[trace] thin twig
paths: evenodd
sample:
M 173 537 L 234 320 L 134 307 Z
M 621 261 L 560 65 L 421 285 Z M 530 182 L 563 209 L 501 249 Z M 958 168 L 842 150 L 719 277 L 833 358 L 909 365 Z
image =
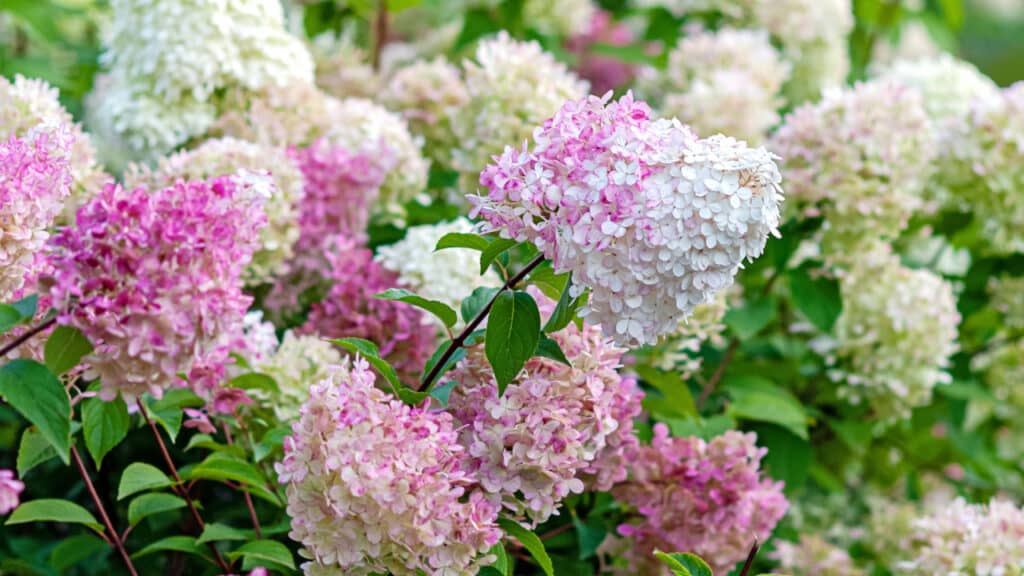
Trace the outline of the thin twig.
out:
M 740 340 L 736 337 L 733 337 L 721 361 L 710 379 L 706 382 L 701 391 L 696 404 L 699 409 L 703 407 L 707 399 L 723 377 L 729 365 L 735 356 L 740 344 Z
M 574 528 L 574 525 L 571 523 L 567 523 L 553 529 L 540 536 L 540 540 L 544 541 L 559 535 L 570 530 Z
M 740 576 L 747 576 L 748 573 L 752 565 L 759 550 L 759 543 L 756 537 L 754 543 L 749 553 L 745 563 L 739 575 Z
M 545 261 L 544 254 L 539 254 L 519 272 L 503 284 L 490 300 L 478 313 L 473 319 L 451 343 L 421 383 L 417 390 L 429 390 L 434 380 L 439 376 L 441 371 L 450 359 L 488 315 L 494 303 L 502 292 L 512 288 L 525 278 L 532 271 Z
M 374 40 L 372 55 L 372 63 L 374 71 L 380 71 L 381 57 L 384 46 L 387 43 L 389 18 L 387 7 L 387 0 L 378 0 L 378 6 L 376 16 Z
M 261 528 L 255 509 L 252 497 L 248 491 L 241 489 L 248 508 L 251 519 L 258 540 L 263 538 Z M 228 445 L 233 445 L 233 439 L 227 422 L 223 422 L 223 428 Z
M 54 325 L 56 321 L 56 316 L 54 316 L 31 329 L 26 332 L 5 346 L 0 351 L 0 359 L 12 351 L 39 333 Z
M 106 529 L 110 534 L 110 538 L 104 537 L 120 554 L 129 572 L 133 576 L 139 576 L 133 564 L 130 556 L 124 547 L 122 539 L 114 527 L 84 465 L 80 455 L 76 447 L 72 444 L 71 452 L 76 465 L 81 475 L 89 493 L 99 512 L 104 525 Z
M 140 397 L 136 402 L 140 412 L 150 427 L 156 440 L 166 464 L 175 482 L 175 490 L 185 501 L 193 518 L 201 531 L 205 529 L 205 523 L 188 493 L 188 489 L 183 484 L 181 478 L 155 423 L 150 417 Z M 231 568 L 222 557 L 213 542 L 208 542 L 207 544 L 221 569 L 226 573 L 231 573 Z

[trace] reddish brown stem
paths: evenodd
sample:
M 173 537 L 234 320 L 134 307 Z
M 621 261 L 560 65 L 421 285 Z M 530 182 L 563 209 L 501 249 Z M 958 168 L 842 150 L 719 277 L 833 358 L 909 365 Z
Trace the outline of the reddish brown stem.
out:
M 56 321 L 56 317 L 52 317 L 29 330 L 5 346 L 0 351 L 0 358 L 2 358 L 12 351 L 20 346 L 39 333 L 54 325 Z
M 387 7 L 387 0 L 378 0 L 378 6 L 376 16 L 373 48 L 372 55 L 372 63 L 374 70 L 379 71 L 380 69 L 382 52 L 388 38 L 388 33 L 389 17 Z
M 262 533 L 261 528 L 255 509 L 253 500 L 251 494 L 245 490 L 241 490 L 247 505 L 250 516 L 257 538 L 258 539 L 262 539 Z M 233 445 L 233 439 L 228 424 L 223 422 L 223 428 L 228 445 Z
M 540 536 L 540 540 L 544 541 L 559 535 L 572 529 L 573 529 L 574 525 L 570 523 L 558 527 L 551 530 Z
M 123 539 L 119 537 L 118 533 L 115 529 L 97 492 L 86 469 L 79 453 L 76 447 L 72 444 L 71 452 L 77 468 L 83 480 L 92 499 L 98 510 L 106 530 L 110 535 L 108 539 L 104 534 L 104 539 L 118 551 L 122 558 L 129 572 L 133 576 L 139 576 L 133 564 L 130 556 L 127 552 L 123 544 Z
M 755 537 L 755 541 L 749 553 L 745 563 L 739 575 L 740 576 L 747 576 L 748 573 L 754 561 L 759 550 L 759 543 Z

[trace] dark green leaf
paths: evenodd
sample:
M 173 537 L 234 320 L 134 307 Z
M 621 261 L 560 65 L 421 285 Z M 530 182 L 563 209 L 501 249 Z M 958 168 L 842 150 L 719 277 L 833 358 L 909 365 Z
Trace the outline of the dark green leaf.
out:
M 221 541 L 243 541 L 253 537 L 249 532 L 235 528 L 220 523 L 213 522 L 207 524 L 196 542 L 198 544 L 204 544 L 208 542 Z
M 79 364 L 82 357 L 91 352 L 93 348 L 88 340 L 78 329 L 68 326 L 58 325 L 53 331 L 45 344 L 44 355 L 46 365 L 55 375 L 61 375 Z
M 196 539 L 192 537 L 179 535 L 167 537 L 152 543 L 131 555 L 133 559 L 139 558 L 157 552 L 181 552 L 202 558 L 213 563 L 213 559 L 209 555 L 205 547 L 196 543 Z
M 554 576 L 554 571 L 552 563 L 543 543 L 538 536 L 515 521 L 505 518 L 498 518 L 499 527 L 508 535 L 516 539 L 530 554 L 538 564 L 547 576 Z
M 0 304 L 0 334 L 3 334 L 21 322 L 23 318 L 21 314 L 13 306 L 6 304 Z
M 91 534 L 80 534 L 62 539 L 50 553 L 48 561 L 51 567 L 62 572 L 94 555 L 109 549 L 109 545 L 103 539 Z
M 30 470 L 36 466 L 57 456 L 57 452 L 53 447 L 34 426 L 26 428 L 22 435 L 18 451 L 16 465 L 19 478 L 22 477 Z
M 484 274 L 497 257 L 518 244 L 517 241 L 500 238 L 496 238 L 481 252 L 480 259 L 480 275 Z
M 471 44 L 481 37 L 500 31 L 502 27 L 491 16 L 490 11 L 484 8 L 480 8 L 467 11 L 463 19 L 463 25 L 452 50 L 457 51 Z
M 127 466 L 122 474 L 117 497 L 119 501 L 127 497 L 140 492 L 168 487 L 174 483 L 163 472 L 150 464 L 139 462 L 133 462 Z
M 99 398 L 90 398 L 83 401 L 82 412 L 83 433 L 87 449 L 95 461 L 97 469 L 101 468 L 103 458 L 111 450 L 119 444 L 127 435 L 129 429 L 130 421 L 125 401 L 119 396 L 111 401 L 105 401 Z
M 559 297 L 555 308 L 551 315 L 543 327 L 543 331 L 550 334 L 559 331 L 568 325 L 575 317 L 583 298 L 574 298 L 570 296 L 571 279 L 568 279 Z
M 331 340 L 331 342 L 361 356 L 382 375 L 389 384 L 394 394 L 404 402 L 411 405 L 418 405 L 429 395 L 424 392 L 417 392 L 405 386 L 400 380 L 393 367 L 382 358 L 376 345 L 372 342 L 358 338 L 342 338 L 344 339 Z
M 712 576 L 712 571 L 705 561 L 699 557 L 691 553 L 667 553 L 656 551 L 655 556 L 664 562 L 669 568 L 675 576 Z
M 152 418 L 163 426 L 173 442 L 176 438 L 182 424 L 182 410 L 187 407 L 194 408 L 203 406 L 204 401 L 188 388 L 175 388 L 165 391 L 161 399 L 151 402 L 149 408 Z
M 489 316 L 485 344 L 485 353 L 496 377 L 500 396 L 511 381 L 516 377 L 526 362 L 535 353 L 540 337 L 540 315 L 536 304 L 531 296 L 524 292 L 514 292 L 506 291 L 499 294 Z
M 842 299 L 838 282 L 834 279 L 823 277 L 812 277 L 807 266 L 803 266 L 789 272 L 789 281 L 793 302 L 798 309 L 818 328 L 825 333 L 830 332 L 842 310 Z
M 787 429 L 800 438 L 806 440 L 808 436 L 807 414 L 799 400 L 790 393 L 764 378 L 751 376 L 729 378 L 723 387 L 733 398 L 726 411 L 729 416 L 738 419 L 772 423 Z
M 538 343 L 535 353 L 536 356 L 542 357 L 554 360 L 567 366 L 571 367 L 571 363 L 567 359 L 558 342 L 546 335 L 542 335 Z
M 578 557 L 579 560 L 585 560 L 594 556 L 598 547 L 605 539 L 607 532 L 602 526 L 582 522 L 574 513 L 573 520 L 579 552 Z
M 22 503 L 10 516 L 4 525 L 12 525 L 36 522 L 52 522 L 81 524 L 102 532 L 102 526 L 89 511 L 77 504 L 66 500 L 54 499 L 39 499 Z
M 69 463 L 70 441 L 70 421 L 71 405 L 63 385 L 46 367 L 34 361 L 23 359 L 16 359 L 0 368 L 0 393 L 8 403 L 34 425 L 48 442 L 54 447 L 58 455 L 65 464 Z
M 445 303 L 439 301 L 427 299 L 413 293 L 407 290 L 396 288 L 392 288 L 375 295 L 376 298 L 402 302 L 423 309 L 439 318 L 447 327 L 452 327 L 457 323 L 458 319 L 456 312 Z
M 493 546 L 489 552 L 497 557 L 496 561 L 490 566 L 501 576 L 511 576 L 512 572 L 512 563 L 504 547 L 503 543 L 499 542 Z
M 156 514 L 183 508 L 187 506 L 186 502 L 182 499 L 174 495 L 163 493 L 150 493 L 143 494 L 135 498 L 130 502 L 128 510 L 128 521 L 130 525 L 135 525 L 146 517 Z
M 665 401 L 662 406 L 667 416 L 681 418 L 696 417 L 698 413 L 695 403 L 689 388 L 678 373 L 663 373 L 649 366 L 643 365 L 637 365 L 634 369 L 643 380 L 660 392 Z
M 771 424 L 758 424 L 749 426 L 749 429 L 757 434 L 757 444 L 767 449 L 767 453 L 764 459 L 763 466 L 768 475 L 785 483 L 784 490 L 788 497 L 798 493 L 805 483 L 814 458 L 812 448 L 806 439 L 799 438 L 786 428 Z
M 225 482 L 230 481 L 242 484 L 243 488 L 277 506 L 281 505 L 280 500 L 276 494 L 268 489 L 266 480 L 258 468 L 246 461 L 222 452 L 213 452 L 204 461 L 190 469 L 187 475 L 189 479 L 204 479 Z
M 280 543 L 272 540 L 257 540 L 245 544 L 238 549 L 229 553 L 228 557 L 233 561 L 240 557 L 250 560 L 256 560 L 256 566 L 265 565 L 260 562 L 268 562 L 294 570 L 295 566 L 293 557 L 287 547 Z
M 464 248 L 478 251 L 482 251 L 486 249 L 490 243 L 487 238 L 476 234 L 451 232 L 445 235 L 439 240 L 435 248 L 435 252 L 438 251 L 451 248 Z
M 274 393 L 279 393 L 280 389 L 276 380 L 272 377 L 262 373 L 250 372 L 235 377 L 228 381 L 227 387 L 248 390 L 263 390 Z
M 546 261 L 531 272 L 528 278 L 529 283 L 534 285 L 541 289 L 544 294 L 550 298 L 557 301 L 569 282 L 570 273 L 555 274 L 550 261 Z
M 10 304 L 21 316 L 23 321 L 33 318 L 36 314 L 38 307 L 38 302 L 39 298 L 38 294 L 34 294 Z
M 452 381 L 449 381 L 433 387 L 430 393 L 431 397 L 435 398 L 442 407 L 447 407 L 451 391 L 456 386 L 456 382 Z
M 770 297 L 747 302 L 744 306 L 729 309 L 724 318 L 724 322 L 736 335 L 745 340 L 749 339 L 754 336 L 774 319 L 777 312 L 775 300 Z
M 472 321 L 494 296 L 500 289 L 492 287 L 478 287 L 466 298 L 461 302 L 461 311 L 464 322 L 468 323 Z

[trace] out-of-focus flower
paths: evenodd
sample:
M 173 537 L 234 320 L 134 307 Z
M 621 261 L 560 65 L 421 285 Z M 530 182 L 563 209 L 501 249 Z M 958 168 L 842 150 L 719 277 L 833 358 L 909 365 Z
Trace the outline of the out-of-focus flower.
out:
M 103 183 L 110 178 L 96 162 L 96 152 L 89 137 L 59 102 L 57 90 L 41 80 L 28 79 L 16 74 L 13 82 L 0 76 L 0 137 L 6 138 L 12 135 L 24 138 L 32 131 L 61 129 L 67 133 L 70 139 L 70 148 L 67 153 L 72 179 L 70 197 L 64 199 L 64 210 L 57 220 L 61 223 L 69 223 L 73 221 L 75 210 L 102 187 Z
M 716 11 L 725 15 L 738 18 L 748 10 L 751 0 L 635 0 L 640 7 L 659 7 L 664 8 L 678 17 L 694 14 L 707 13 Z
M 314 37 L 309 47 L 315 63 L 316 84 L 327 93 L 337 98 L 357 97 L 362 98 L 375 98 L 380 92 L 383 82 L 371 65 L 365 52 L 347 35 L 337 35 L 331 32 L 326 32 Z
M 518 146 L 530 137 L 535 127 L 556 112 L 566 99 L 578 99 L 587 93 L 587 85 L 540 47 L 539 43 L 514 41 L 503 31 L 497 37 L 482 41 L 476 50 L 475 59 L 464 63 L 464 75 L 470 99 L 461 109 L 453 126 L 458 140 L 459 148 L 454 151 L 454 163 L 456 168 L 466 176 L 468 188 L 494 155 L 500 153 L 505 146 Z
M 555 513 L 560 501 L 572 493 L 581 493 L 588 484 L 605 492 L 616 482 L 625 481 L 627 456 L 638 447 L 631 420 L 639 414 L 642 395 L 634 380 L 617 374 L 625 350 L 607 341 L 598 328 L 585 325 L 582 330 L 571 324 L 550 336 L 558 342 L 572 367 L 539 356 L 529 360 L 519 375 L 499 397 L 497 383 L 480 346 L 474 347 L 448 376 L 457 383 L 450 393 L 448 406 L 460 430 L 460 441 L 467 449 L 470 467 L 483 489 L 509 509 L 539 525 Z M 545 316 L 554 310 L 554 303 L 531 288 Z
M 721 135 L 699 140 L 677 121 L 652 120 L 649 107 L 627 95 L 617 102 L 609 102 L 610 95 L 568 102 L 535 132 L 533 147 L 509 148 L 482 173 L 480 182 L 489 189 L 488 195 L 468 197 L 474 206 L 470 217 L 481 216 L 483 232 L 497 231 L 504 238 L 533 242 L 552 262 L 556 272 L 573 271 L 575 293 L 590 287 L 589 307 L 581 312 L 620 343 L 654 343 L 659 336 L 672 333 L 697 305 L 710 301 L 717 292 L 729 286 L 743 261 L 761 255 L 768 235 L 777 232 L 782 195 L 779 172 L 769 152 Z
M 840 395 L 854 403 L 867 402 L 881 421 L 889 422 L 909 416 L 911 408 L 929 404 L 934 386 L 951 381 L 949 375 L 944 371 L 957 347 L 958 326 L 960 319 L 952 287 L 947 281 L 927 270 L 912 270 L 901 265 L 897 257 L 881 248 L 878 254 L 862 253 L 860 262 L 840 277 L 843 310 L 835 326 L 835 368 L 829 372 L 830 378 L 840 383 Z
M 311 83 L 295 82 L 284 86 L 270 85 L 256 91 L 234 90 L 225 95 L 224 110 L 210 129 L 211 135 L 228 136 L 272 146 L 291 146 L 306 147 L 324 136 L 330 111 L 338 105 L 338 100 L 318 89 Z
M 252 363 L 253 371 L 271 376 L 275 380 L 279 391 L 272 395 L 255 390 L 249 391 L 255 399 L 271 408 L 280 422 L 291 422 L 297 418 L 300 406 L 308 399 L 310 386 L 328 377 L 330 366 L 342 362 L 342 357 L 337 347 L 317 336 L 297 336 L 291 332 L 287 332 L 279 346 L 271 355 Z
M 309 575 L 386 573 L 470 576 L 496 559 L 486 553 L 502 536 L 496 524 L 499 507 L 473 488 L 475 481 L 463 464 L 464 450 L 457 442 L 458 435 L 448 414 L 408 406 L 375 387 L 375 376 L 364 359 L 337 365 L 327 378 L 310 386 L 309 398 L 284 445 L 285 457 L 276 467 L 280 481 L 286 485 L 292 539 L 304 545 L 301 554 L 310 560 L 302 568 Z
M 998 278 L 990 278 L 988 289 L 991 299 L 991 306 L 1003 315 L 1003 322 L 1007 327 L 1015 330 L 1024 328 L 1024 277 L 1003 276 Z
M 863 571 L 855 567 L 853 561 L 847 552 L 816 535 L 803 534 L 796 543 L 780 540 L 775 540 L 775 551 L 772 558 L 778 562 L 781 571 L 794 576 L 862 576 Z
M 273 182 L 272 195 L 265 199 L 264 206 L 269 224 L 260 231 L 262 245 L 244 272 L 246 284 L 259 284 L 267 282 L 282 271 L 285 264 L 293 255 L 293 247 L 299 236 L 298 207 L 304 196 L 303 174 L 283 149 L 230 138 L 205 141 L 197 148 L 161 159 L 155 171 L 143 166 L 133 165 L 124 178 L 127 187 L 141 186 L 150 189 L 170 187 L 180 180 L 197 180 L 235 174 L 240 170 L 270 170 Z
M 974 65 L 947 54 L 942 54 L 931 58 L 912 60 L 897 60 L 878 74 L 880 79 L 904 84 L 921 92 L 925 109 L 937 128 L 941 129 L 951 123 L 962 123 L 970 111 L 972 101 L 997 97 L 999 88 L 993 81 L 979 71 Z
M 638 521 L 619 526 L 618 532 L 630 546 L 623 552 L 632 573 L 662 574 L 667 572 L 652 555 L 654 550 L 687 550 L 704 558 L 716 573 L 728 573 L 738 561 L 742 560 L 755 542 L 767 539 L 789 505 L 782 493 L 782 484 L 763 477 L 759 466 L 767 450 L 756 447 L 756 435 L 730 431 L 709 441 L 693 437 L 670 438 L 667 426 L 655 424 L 653 441 L 629 458 L 629 481 L 612 489 L 616 499 L 636 509 Z
M 872 51 L 871 68 L 876 69 L 883 69 L 899 61 L 905 61 L 926 60 L 940 57 L 945 53 L 935 42 L 927 28 L 918 18 L 904 24 L 899 31 L 899 37 L 893 41 L 880 40 L 875 43 Z
M 635 75 L 636 66 L 615 57 L 592 53 L 592 47 L 598 43 L 613 46 L 629 46 L 635 42 L 635 35 L 626 24 L 614 22 L 610 12 L 598 9 L 593 15 L 588 27 L 569 38 L 566 44 L 567 49 L 578 58 L 574 70 L 580 76 L 591 84 L 592 93 L 603 94 L 628 83 Z
M 328 338 L 358 337 L 374 342 L 378 347 L 382 356 L 392 364 L 402 379 L 408 383 L 416 383 L 424 365 L 436 346 L 436 326 L 426 319 L 422 311 L 408 304 L 376 298 L 375 295 L 390 288 L 399 287 L 397 275 L 373 261 L 372 251 L 355 245 L 350 239 L 336 238 L 325 250 L 326 267 L 321 271 L 330 286 L 323 300 L 313 305 L 307 321 L 299 330 L 299 334 L 316 334 Z
M 459 109 L 468 102 L 469 97 L 459 69 L 446 61 L 442 56 L 430 61 L 417 61 L 395 72 L 380 95 L 381 102 L 390 109 L 401 113 L 407 122 L 411 131 L 424 139 L 424 151 L 432 159 L 446 164 L 450 162 L 452 151 L 458 143 L 453 131 L 452 122 Z
M 1004 89 L 997 97 L 976 99 L 966 119 L 950 129 L 938 163 L 941 167 L 935 181 L 954 202 L 973 212 L 975 220 L 981 223 L 988 249 L 995 253 L 1008 253 L 1024 251 L 1024 205 L 1020 191 L 1024 185 L 1024 81 Z
M 860 83 L 850 90 L 828 92 L 820 103 L 803 105 L 787 116 L 783 125 L 774 135 L 768 147 L 783 158 L 782 170 L 787 186 L 788 197 L 804 210 L 820 211 L 827 220 L 826 251 L 839 257 L 856 254 L 858 245 L 866 239 L 893 238 L 905 227 L 909 218 L 922 204 L 923 191 L 932 171 L 932 163 L 937 151 L 920 92 L 891 81 Z
M 448 233 L 472 233 L 473 226 L 468 220 L 461 218 L 448 223 L 410 227 L 404 239 L 394 244 L 378 248 L 376 259 L 383 267 L 398 274 L 399 283 L 426 298 L 443 302 L 458 310 L 463 299 L 469 296 L 475 288 L 483 286 L 499 286 L 501 281 L 492 269 L 482 275 L 478 273 L 479 253 L 473 250 L 457 248 L 434 251 L 439 240 Z
M 120 393 L 129 400 L 149 391 L 156 396 L 199 364 L 209 370 L 225 340 L 240 332 L 251 298 L 242 293 L 241 272 L 260 245 L 259 230 L 266 222 L 261 206 L 266 189 L 273 186 L 268 176 L 244 173 L 205 181 L 179 182 L 172 187 L 149 192 L 141 188 L 129 190 L 111 183 L 79 210 L 75 226 L 61 230 L 53 240 L 53 286 L 50 291 L 59 312 L 58 323 L 80 329 L 95 347 L 83 360 L 90 368 L 90 376 L 102 382 L 101 398 L 110 399 Z
M 703 136 L 722 133 L 754 143 L 760 142 L 770 128 L 780 120 L 777 110 L 782 107 L 781 90 L 790 73 L 790 67 L 772 45 L 767 32 L 723 28 L 717 31 L 696 30 L 684 36 L 669 54 L 669 61 L 663 80 L 664 97 L 660 111 L 666 116 L 675 116 Z
M 1012 414 L 1024 406 L 1024 351 L 1024 340 L 1016 338 L 1006 342 L 1000 343 L 993 348 L 973 357 L 971 363 L 972 369 L 983 374 L 984 382 L 988 388 L 999 402 L 996 408 L 997 412 Z
M 14 471 L 8 469 L 4 469 L 0 471 L 0 515 L 5 515 L 15 509 L 19 504 L 19 495 L 24 489 L 24 483 L 16 479 Z
M 545 35 L 556 35 L 566 37 L 580 33 L 586 29 L 597 10 L 593 0 L 525 0 L 522 11 L 522 17 L 525 24 Z
M 704 342 L 719 347 L 723 342 L 722 335 L 726 329 L 723 319 L 728 308 L 728 290 L 716 295 L 710 302 L 696 306 L 692 315 L 680 322 L 676 331 L 663 338 L 647 352 L 637 351 L 648 356 L 653 364 L 661 370 L 678 373 L 681 378 L 685 380 L 690 378 L 700 370 L 703 358 L 698 354 Z

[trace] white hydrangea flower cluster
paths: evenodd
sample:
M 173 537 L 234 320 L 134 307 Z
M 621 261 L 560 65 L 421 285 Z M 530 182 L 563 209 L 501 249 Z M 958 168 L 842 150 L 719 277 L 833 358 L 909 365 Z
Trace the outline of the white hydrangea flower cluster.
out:
M 522 18 L 527 25 L 543 34 L 567 37 L 578 34 L 586 30 L 596 10 L 593 0 L 526 0 L 523 6 Z
M 367 54 L 347 35 L 337 35 L 327 31 L 315 37 L 309 47 L 315 63 L 316 84 L 327 93 L 337 98 L 357 97 L 362 98 L 375 98 L 382 88 L 383 81 L 370 64 Z
M 459 69 L 441 57 L 430 60 L 419 60 L 395 72 L 380 96 L 381 102 L 390 109 L 401 113 L 407 122 L 411 131 L 424 139 L 424 151 L 433 160 L 447 164 L 451 161 L 451 151 L 458 145 L 452 126 L 453 118 L 470 99 Z
M 78 207 L 85 203 L 110 178 L 96 161 L 96 151 L 89 136 L 64 108 L 60 103 L 57 89 L 39 79 L 28 79 L 16 74 L 13 82 L 0 75 L 0 136 L 5 138 L 11 136 L 25 137 L 33 129 L 39 129 L 41 125 L 65 130 L 72 141 L 69 158 L 72 180 L 71 195 L 65 199 L 63 213 L 57 217 L 57 224 L 71 222 Z
M 971 103 L 978 99 L 994 98 L 998 93 L 998 87 L 993 81 L 979 71 L 974 65 L 947 54 L 942 54 L 932 58 L 912 60 L 900 60 L 883 70 L 878 77 L 883 80 L 899 82 L 916 89 L 922 93 L 924 108 L 938 128 L 953 122 L 961 122 L 970 111 Z
M 753 143 L 763 140 L 768 130 L 780 120 L 777 110 L 784 104 L 780 93 L 789 76 L 790 67 L 772 45 L 767 32 L 723 28 L 717 31 L 698 30 L 683 37 L 670 53 L 662 89 L 666 93 L 661 108 L 663 115 L 676 117 L 703 136 L 722 133 Z
M 503 32 L 496 37 L 482 41 L 477 47 L 474 60 L 464 62 L 464 74 L 469 100 L 456 117 L 454 127 L 459 146 L 453 151 L 455 168 L 464 174 L 465 188 L 472 191 L 476 186 L 476 178 L 493 156 L 500 153 L 506 145 L 520 146 L 544 120 L 554 114 L 565 100 L 580 98 L 587 93 L 588 85 L 542 49 L 538 42 L 518 42 Z
M 834 328 L 836 340 L 835 356 L 836 366 L 828 372 L 831 379 L 840 383 L 839 395 L 856 404 L 867 402 L 883 423 L 908 416 L 911 408 L 929 403 L 935 386 L 950 381 L 949 374 L 944 371 L 957 347 L 958 326 L 960 319 L 952 287 L 947 281 L 927 270 L 912 270 L 901 265 L 896 255 L 885 251 L 889 247 L 881 245 L 878 253 L 865 255 L 855 266 L 840 277 L 843 310 Z
M 937 45 L 925 25 L 919 20 L 914 20 L 906 23 L 901 27 L 898 39 L 894 41 L 877 41 L 873 48 L 871 62 L 871 69 L 884 69 L 899 61 L 905 61 L 924 60 L 936 58 L 944 54 L 943 50 Z
M 398 283 L 426 298 L 441 301 L 457 311 L 463 299 L 469 296 L 475 288 L 483 286 L 501 286 L 501 280 L 492 269 L 483 275 L 478 274 L 479 253 L 473 250 L 457 248 L 434 252 L 439 239 L 450 233 L 471 233 L 474 226 L 466 219 L 460 218 L 451 222 L 410 227 L 404 239 L 392 245 L 379 247 L 375 259 L 385 268 L 398 274 Z
M 1016 330 L 1024 328 L 1024 277 L 1003 276 L 998 278 L 990 279 L 988 290 L 992 307 L 1002 313 L 1004 324 L 1009 328 Z
M 297 419 L 301 405 L 309 398 L 309 389 L 312 384 L 322 381 L 330 376 L 330 367 L 342 363 L 342 355 L 336 346 L 316 335 L 305 335 L 297 336 L 290 331 L 285 333 L 280 345 L 270 354 L 250 362 L 254 371 L 273 377 L 279 390 L 272 396 L 261 390 L 249 390 L 250 396 L 271 408 L 279 422 L 286 423 Z
M 1002 90 L 997 97 L 975 100 L 966 119 L 950 130 L 942 150 L 936 182 L 952 200 L 973 212 L 974 218 L 981 222 L 988 249 L 1001 254 L 1024 251 L 1024 199 L 1020 192 L 1024 186 L 1024 81 Z
M 636 0 L 637 6 L 649 8 L 659 7 L 667 10 L 677 17 L 698 13 L 704 13 L 717 11 L 728 16 L 740 17 L 747 11 L 751 0 Z
M 210 130 L 211 135 L 228 136 L 270 145 L 307 147 L 323 135 L 327 116 L 338 101 L 309 83 L 294 83 L 286 86 L 268 86 L 256 92 L 234 91 L 225 96 L 224 110 Z
M 122 137 L 140 159 L 151 159 L 204 132 L 216 118 L 215 92 L 227 88 L 256 90 L 268 85 L 313 81 L 313 62 L 301 41 L 285 32 L 281 3 L 275 0 L 112 0 L 111 7 L 114 16 L 101 60 L 109 68 L 111 76 L 96 121 L 108 125 L 110 131 Z
M 972 358 L 971 367 L 977 372 L 981 372 L 986 386 L 1001 403 L 997 408 L 997 413 L 1018 412 L 1024 405 L 1024 350 L 1024 341 L 1019 338 L 997 344 L 994 348 Z
M 793 576 L 861 576 L 863 571 L 855 567 L 852 559 L 847 552 L 817 535 L 802 534 L 796 543 L 783 540 L 775 540 L 775 551 L 771 557 L 779 563 L 781 571 Z
M 240 170 L 260 170 L 266 167 L 272 167 L 273 193 L 263 204 L 269 223 L 260 230 L 261 248 L 254 253 L 252 260 L 246 268 L 243 278 L 248 285 L 256 285 L 268 282 L 279 273 L 294 254 L 293 247 L 299 236 L 298 215 L 297 207 L 304 195 L 304 183 L 302 174 L 284 149 L 249 142 L 228 137 L 206 141 L 195 149 L 178 153 L 160 160 L 156 170 L 134 164 L 125 175 L 125 182 L 128 187 L 142 186 L 148 189 L 167 188 L 179 180 L 203 180 L 215 177 L 235 174 Z
M 650 352 L 652 363 L 661 370 L 677 372 L 683 379 L 689 379 L 701 369 L 702 359 L 698 353 L 703 343 L 708 342 L 716 346 L 721 345 L 726 327 L 723 320 L 729 305 L 729 294 L 732 290 L 728 289 L 719 293 L 709 302 L 695 306 L 692 314 L 679 324 L 677 331 L 664 337 Z
M 868 239 L 892 238 L 904 229 L 910 216 L 922 206 L 924 189 L 933 171 L 932 162 L 937 152 L 929 119 L 924 109 L 921 92 L 890 81 L 874 81 L 860 84 L 848 90 L 827 92 L 821 103 L 803 105 L 787 116 L 781 128 L 773 135 L 768 147 L 783 158 L 782 170 L 790 199 L 796 201 L 797 208 L 824 215 L 827 222 L 826 251 L 836 255 L 857 253 L 855 246 Z

